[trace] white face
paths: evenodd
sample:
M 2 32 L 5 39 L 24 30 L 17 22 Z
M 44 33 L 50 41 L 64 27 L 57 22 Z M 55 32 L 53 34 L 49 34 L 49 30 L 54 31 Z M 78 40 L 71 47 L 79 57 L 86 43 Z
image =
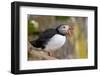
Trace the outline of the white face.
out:
M 59 32 L 63 34 L 67 34 L 68 31 L 70 27 L 69 25 L 61 25 L 58 29 Z

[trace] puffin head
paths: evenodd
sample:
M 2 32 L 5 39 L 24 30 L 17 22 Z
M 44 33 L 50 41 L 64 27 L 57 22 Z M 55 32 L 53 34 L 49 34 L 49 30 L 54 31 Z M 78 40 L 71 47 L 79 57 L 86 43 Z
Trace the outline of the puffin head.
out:
M 60 24 L 57 28 L 57 30 L 60 34 L 65 35 L 71 36 L 71 35 L 73 32 L 73 27 L 69 25 L 63 24 L 61 26 Z

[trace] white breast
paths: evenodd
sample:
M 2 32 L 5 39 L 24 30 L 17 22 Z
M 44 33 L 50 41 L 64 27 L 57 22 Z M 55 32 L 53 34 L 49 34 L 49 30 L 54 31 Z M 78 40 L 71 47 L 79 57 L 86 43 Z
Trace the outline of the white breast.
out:
M 43 50 L 48 51 L 54 51 L 62 47 L 66 41 L 66 37 L 58 34 L 55 35 L 50 39 L 46 45 L 46 48 Z

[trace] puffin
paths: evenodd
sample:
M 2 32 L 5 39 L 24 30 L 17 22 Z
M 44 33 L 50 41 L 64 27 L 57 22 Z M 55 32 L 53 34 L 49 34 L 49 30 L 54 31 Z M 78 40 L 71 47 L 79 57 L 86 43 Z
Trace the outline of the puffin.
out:
M 72 26 L 64 24 L 61 24 L 59 25 L 55 28 L 50 28 L 40 33 L 40 34 L 37 39 L 30 42 L 31 43 L 33 47 L 38 48 L 40 48 L 45 51 L 48 52 L 49 57 L 50 56 L 54 55 L 51 53 L 62 47 L 65 43 L 67 39 L 67 36 L 70 36 L 72 34 L 72 30 L 73 30 Z

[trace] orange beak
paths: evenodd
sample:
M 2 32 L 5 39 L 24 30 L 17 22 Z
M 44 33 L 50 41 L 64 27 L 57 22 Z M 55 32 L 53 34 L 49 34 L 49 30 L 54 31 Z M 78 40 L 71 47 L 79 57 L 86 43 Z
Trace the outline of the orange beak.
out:
M 69 29 L 68 29 L 66 34 L 69 36 L 72 36 L 74 28 L 72 27 L 74 26 L 69 26 Z

